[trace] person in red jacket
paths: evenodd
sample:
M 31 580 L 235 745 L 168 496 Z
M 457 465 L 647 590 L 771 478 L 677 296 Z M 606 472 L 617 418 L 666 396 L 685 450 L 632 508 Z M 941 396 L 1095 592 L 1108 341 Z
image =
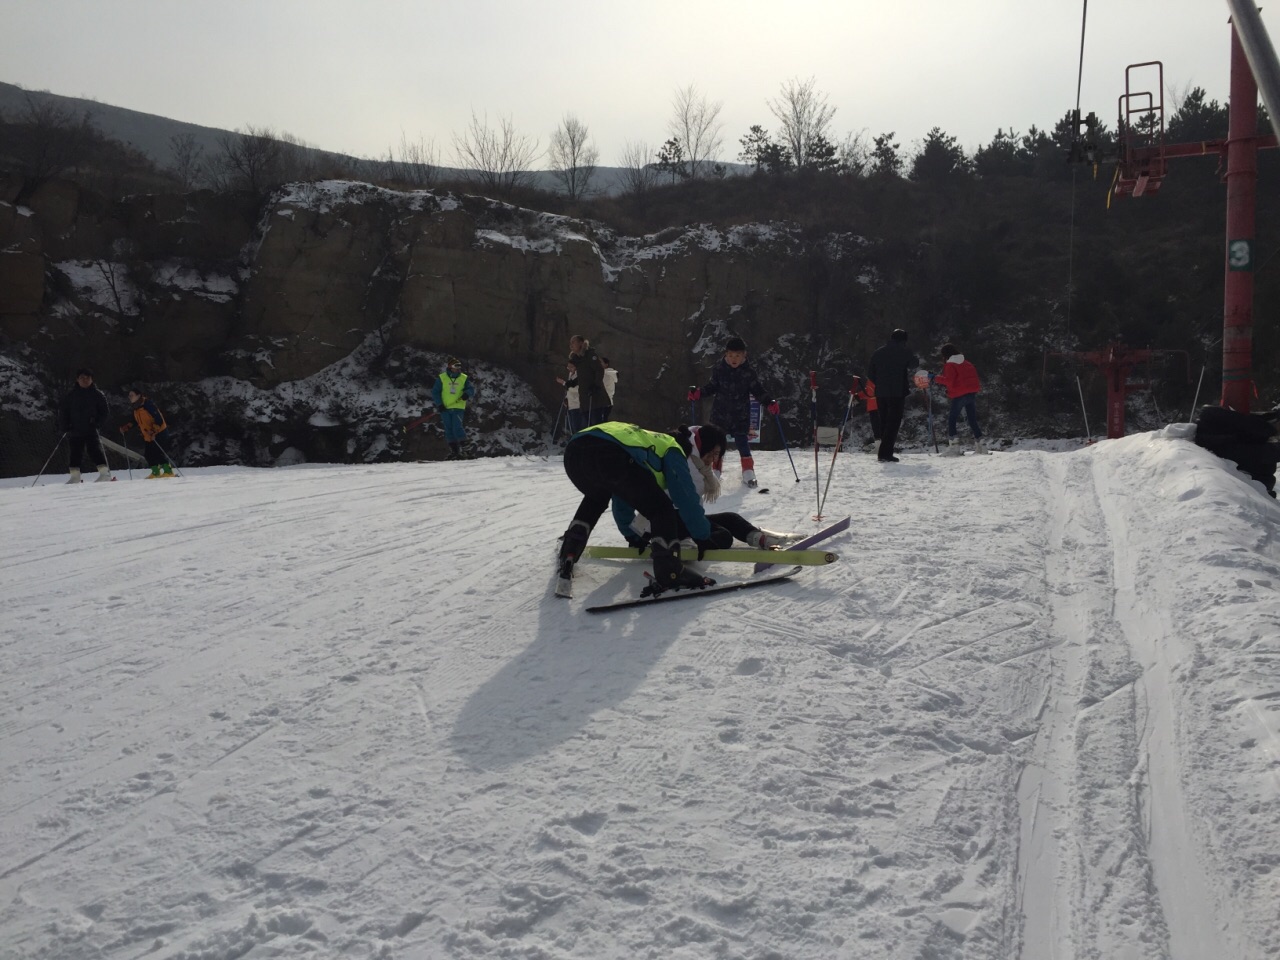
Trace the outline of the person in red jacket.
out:
M 875 394 L 875 383 L 868 378 L 861 380 L 861 387 L 853 394 L 856 400 L 864 402 L 872 434 L 872 438 L 865 443 L 863 448 L 865 452 L 875 452 L 881 440 L 881 416 Z
M 978 422 L 976 407 L 976 397 L 980 389 L 980 383 L 976 369 L 972 363 L 966 360 L 953 343 L 945 343 L 941 349 L 943 364 L 942 371 L 930 377 L 931 382 L 945 386 L 950 403 L 950 409 L 948 417 L 948 447 L 944 455 L 955 456 L 964 455 L 957 436 L 958 421 L 962 410 L 973 435 L 975 452 L 979 454 L 989 453 L 981 439 L 983 435 Z

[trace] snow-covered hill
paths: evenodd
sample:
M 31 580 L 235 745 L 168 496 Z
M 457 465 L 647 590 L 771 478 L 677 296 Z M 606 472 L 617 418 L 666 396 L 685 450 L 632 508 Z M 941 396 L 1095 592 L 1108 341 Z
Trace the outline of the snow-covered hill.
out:
M 1280 507 L 1258 486 L 1169 429 L 1066 453 L 1031 449 L 952 461 L 913 453 L 889 469 L 855 453 L 837 460 L 826 514 L 853 514 L 853 531 L 831 543 L 842 559 L 783 586 L 598 617 L 582 606 L 640 589 L 636 562 L 582 564 L 574 601 L 550 598 L 552 550 L 578 499 L 555 458 L 255 470 L 211 467 L 168 482 L 0 487 L 0 684 L 0 956 L 28 958 L 209 960 L 277 956 L 558 960 L 940 958 L 1258 958 L 1280 954 Z M 730 482 L 720 504 L 772 527 L 814 528 L 813 460 L 764 452 L 756 463 L 772 493 L 762 496 Z M 596 542 L 619 541 L 604 522 Z

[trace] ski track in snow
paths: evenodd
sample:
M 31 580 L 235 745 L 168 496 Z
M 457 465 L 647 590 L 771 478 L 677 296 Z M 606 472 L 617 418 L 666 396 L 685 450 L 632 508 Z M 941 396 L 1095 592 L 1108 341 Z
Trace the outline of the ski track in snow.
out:
M 0 957 L 225 960 L 247 956 L 474 958 L 900 958 L 904 960 L 1249 960 L 1280 954 L 1280 508 L 1209 454 L 1162 432 L 1066 453 L 1016 452 L 954 460 L 911 453 L 890 468 L 854 453 L 838 461 L 827 518 L 853 513 L 853 528 L 829 542 L 842 560 L 758 591 L 591 617 L 580 609 L 638 592 L 642 565 L 619 560 L 581 563 L 572 602 L 551 598 L 553 545 L 578 500 L 556 459 L 193 472 L 181 482 L 0 488 L 6 538 L 0 549 Z M 756 457 L 774 492 L 765 498 L 738 487 L 730 469 L 718 509 L 737 510 L 769 527 L 814 530 L 814 476 L 794 485 L 784 452 Z M 593 542 L 618 542 L 606 515 Z

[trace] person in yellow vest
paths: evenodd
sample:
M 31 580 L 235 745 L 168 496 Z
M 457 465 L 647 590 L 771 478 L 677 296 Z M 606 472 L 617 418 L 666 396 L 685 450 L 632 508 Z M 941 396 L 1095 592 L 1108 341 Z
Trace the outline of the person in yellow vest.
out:
M 120 424 L 119 431 L 123 436 L 136 423 L 143 438 L 146 461 L 151 471 L 147 479 L 174 477 L 173 465 L 156 440 L 159 433 L 167 429 L 167 424 L 163 415 L 153 401 L 143 394 L 139 388 L 133 387 L 128 390 L 128 398 L 132 407 L 133 421 Z
M 713 582 L 685 568 L 681 558 L 681 527 L 695 540 L 707 540 L 713 533 L 692 474 L 701 468 L 692 462 L 695 454 L 704 467 L 722 454 L 726 441 L 724 430 L 708 424 L 694 430 L 682 425 L 672 435 L 646 430 L 632 424 L 612 421 L 586 427 L 570 439 L 564 451 L 564 470 L 583 498 L 563 537 L 559 557 L 557 595 L 571 597 L 573 569 L 602 513 L 611 505 L 615 523 L 630 545 L 641 546 L 632 524 L 637 512 L 648 520 L 653 571 L 657 590 L 701 587 Z
M 434 402 L 441 411 L 441 419 L 446 439 L 451 451 L 446 459 L 470 458 L 472 454 L 466 444 L 466 433 L 463 424 L 463 417 L 468 399 L 474 396 L 475 388 L 462 371 L 461 361 L 455 357 L 448 357 L 446 370 L 439 375 L 433 387 L 432 396 Z

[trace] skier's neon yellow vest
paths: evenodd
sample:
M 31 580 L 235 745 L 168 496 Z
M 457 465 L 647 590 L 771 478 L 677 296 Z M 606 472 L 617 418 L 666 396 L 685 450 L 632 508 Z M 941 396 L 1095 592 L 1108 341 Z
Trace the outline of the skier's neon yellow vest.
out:
M 464 373 L 455 378 L 450 378 L 446 373 L 441 373 L 439 377 L 441 388 L 442 403 L 445 409 L 466 409 L 466 400 L 464 393 L 467 377 Z
M 610 421 L 585 428 L 577 436 L 597 432 L 605 434 L 629 450 L 632 456 L 649 469 L 653 474 L 660 488 L 665 490 L 667 485 L 663 469 L 662 457 L 674 447 L 678 448 L 679 444 L 672 436 L 642 429 L 636 425 L 614 421 Z

